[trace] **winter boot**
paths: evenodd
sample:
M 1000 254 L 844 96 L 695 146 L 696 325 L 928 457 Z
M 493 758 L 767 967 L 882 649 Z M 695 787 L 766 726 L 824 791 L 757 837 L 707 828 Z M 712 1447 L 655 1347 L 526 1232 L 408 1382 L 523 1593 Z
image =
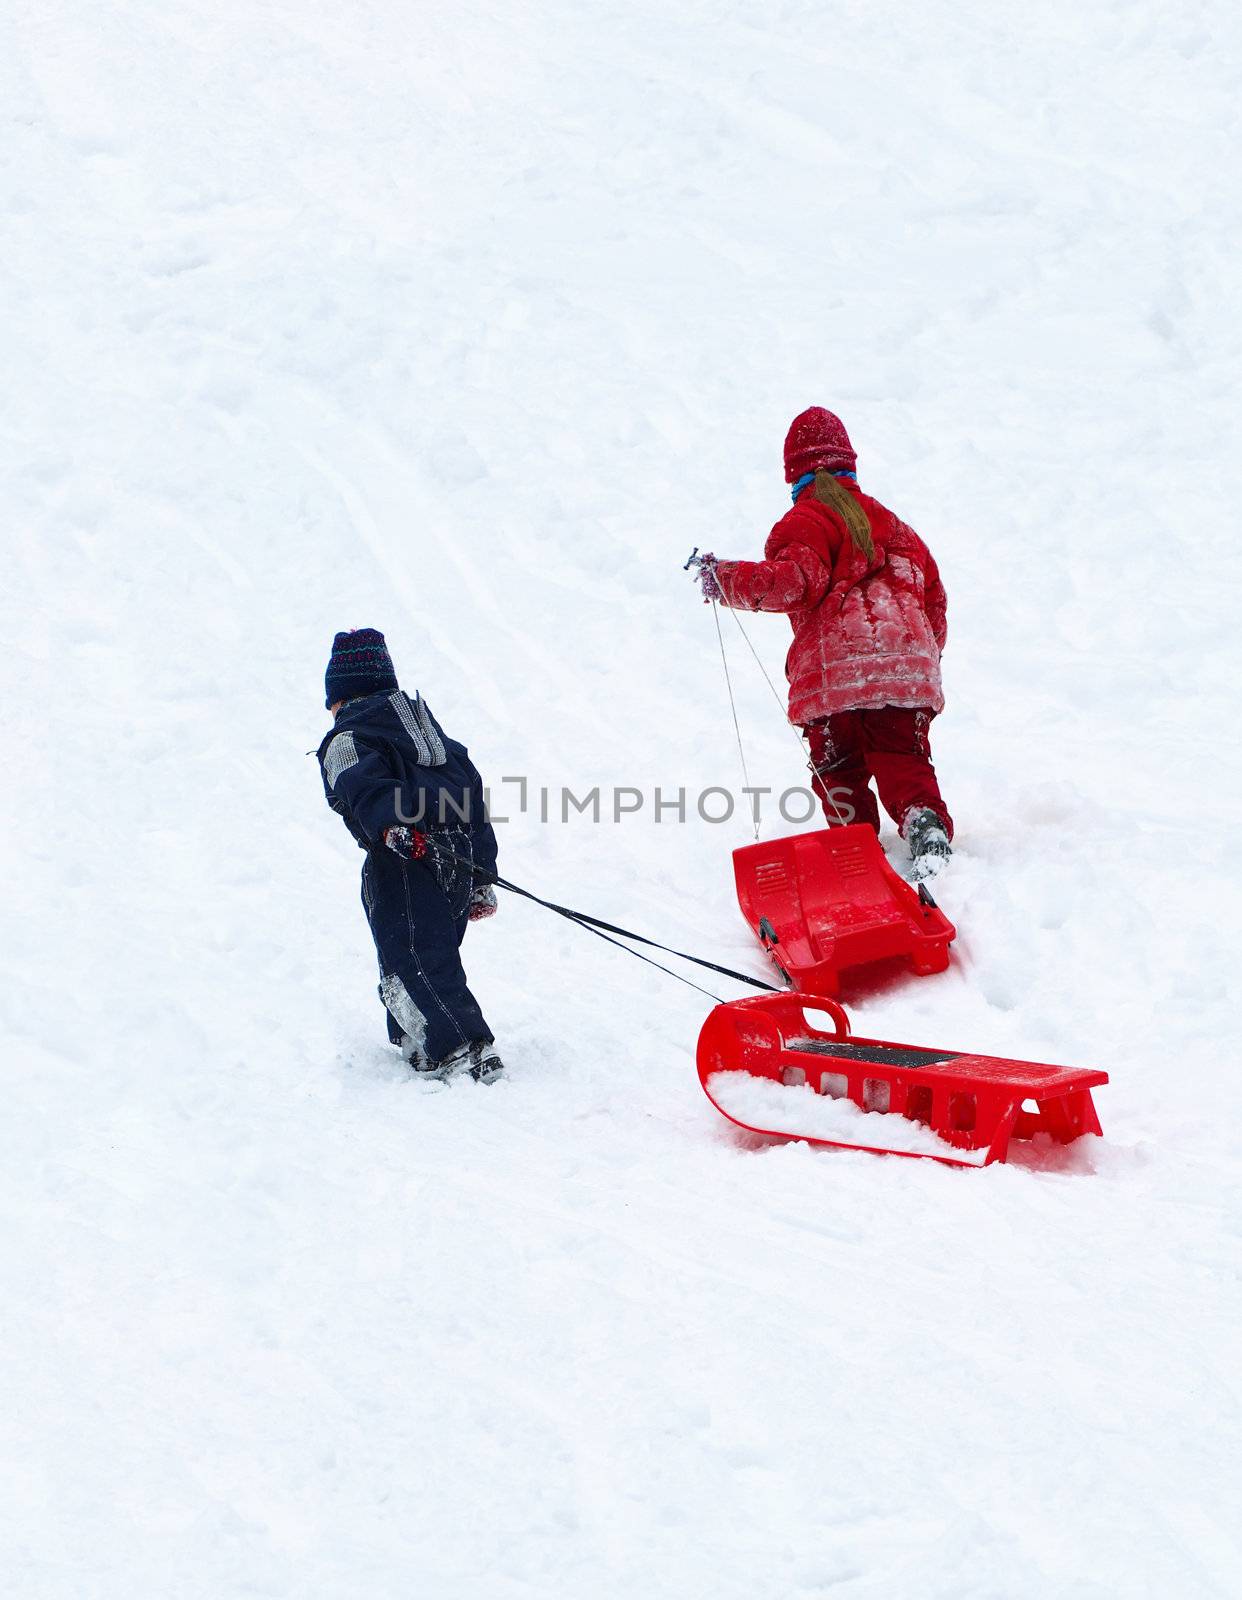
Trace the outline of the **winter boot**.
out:
M 505 1072 L 505 1066 L 498 1054 L 493 1043 L 480 1041 L 471 1046 L 471 1055 L 470 1074 L 476 1082 L 487 1084 L 495 1081 Z
M 419 1078 L 446 1082 L 468 1069 L 472 1070 L 472 1045 L 462 1044 L 437 1061 L 432 1061 L 418 1051 L 408 1058 L 410 1066 Z
M 934 876 L 943 868 L 952 854 L 946 828 L 941 818 L 929 808 L 921 807 L 913 810 L 907 814 L 901 831 L 910 849 L 912 860 L 912 876 L 917 882 Z
M 392 1032 L 390 1028 L 390 1040 L 399 1049 L 404 1060 L 417 1074 L 424 1075 L 429 1065 L 428 1059 L 421 1045 L 401 1030 L 397 1030 L 397 1037 L 391 1038 Z

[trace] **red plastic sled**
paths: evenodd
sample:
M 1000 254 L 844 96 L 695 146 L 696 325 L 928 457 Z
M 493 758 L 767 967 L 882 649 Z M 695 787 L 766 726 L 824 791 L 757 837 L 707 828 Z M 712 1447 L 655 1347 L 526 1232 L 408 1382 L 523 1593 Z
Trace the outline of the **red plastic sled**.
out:
M 916 974 L 925 975 L 945 970 L 955 929 L 925 889 L 906 883 L 889 863 L 875 832 L 865 823 L 816 831 L 738 848 L 733 854 L 737 894 L 742 914 L 791 988 L 804 993 L 836 995 L 842 970 L 893 957 L 909 957 Z
M 1106 1073 L 851 1037 L 846 1012 L 833 1000 L 788 994 L 734 1001 L 717 1006 L 706 1019 L 698 1041 L 697 1060 L 699 1079 L 709 1099 L 728 1120 L 755 1133 L 880 1153 L 926 1156 L 958 1166 L 980 1166 L 1005 1159 L 1010 1141 L 1046 1133 L 1062 1144 L 1101 1130 L 1090 1090 L 1109 1081 Z M 771 1126 L 777 1120 L 801 1126 Z M 832 1032 L 819 1024 L 830 1020 Z

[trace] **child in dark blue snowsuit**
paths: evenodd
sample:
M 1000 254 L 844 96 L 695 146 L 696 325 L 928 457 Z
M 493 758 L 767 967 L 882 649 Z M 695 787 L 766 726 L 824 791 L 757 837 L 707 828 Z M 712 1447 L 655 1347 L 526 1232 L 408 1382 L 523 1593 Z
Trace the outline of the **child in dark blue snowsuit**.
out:
M 362 873 L 362 897 L 382 971 L 379 993 L 388 1013 L 390 1041 L 400 1045 L 413 1069 L 441 1079 L 466 1069 L 479 1081 L 489 1082 L 504 1071 L 490 1030 L 467 983 L 459 949 L 468 923 L 495 912 L 496 838 L 486 815 L 481 779 L 464 746 L 447 737 L 422 700 L 400 691 L 382 632 L 366 629 L 337 633 L 325 679 L 326 702 L 336 721 L 317 752 L 327 800 L 367 854 Z

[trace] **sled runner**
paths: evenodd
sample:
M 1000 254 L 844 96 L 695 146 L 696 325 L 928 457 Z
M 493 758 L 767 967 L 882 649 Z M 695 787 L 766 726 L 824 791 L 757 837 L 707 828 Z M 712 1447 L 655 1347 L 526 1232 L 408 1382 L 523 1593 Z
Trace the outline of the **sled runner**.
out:
M 927 1157 L 958 1166 L 979 1166 L 1005 1160 L 1010 1141 L 1046 1133 L 1065 1145 L 1083 1134 L 1101 1134 L 1090 1090 L 1109 1081 L 1106 1073 L 851 1037 L 847 1013 L 832 999 L 788 994 L 725 1002 L 710 1012 L 698 1040 L 697 1067 L 704 1093 L 728 1120 L 755 1133 L 873 1152 Z
M 908 957 L 917 974 L 941 972 L 948 964 L 948 947 L 957 931 L 924 888 L 914 889 L 890 864 L 873 829 L 857 823 L 750 845 L 733 851 L 737 896 L 742 913 L 778 970 L 794 990 L 821 995 L 837 994 L 840 973 L 847 968 L 895 957 Z

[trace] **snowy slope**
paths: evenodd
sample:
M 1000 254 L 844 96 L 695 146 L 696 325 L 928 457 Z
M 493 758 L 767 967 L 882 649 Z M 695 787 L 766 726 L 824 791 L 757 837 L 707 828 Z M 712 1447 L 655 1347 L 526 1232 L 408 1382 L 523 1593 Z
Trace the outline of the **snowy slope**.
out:
M 3 353 L 4 924 L 0 1573 L 22 1600 L 119 1597 L 864 1597 L 1221 1596 L 1237 1592 L 1238 1060 L 1232 908 L 1242 780 L 1235 731 L 1236 514 L 1239 21 L 1223 3 L 1042 4 L 462 3 L 16 0 L 0 20 Z M 961 846 L 941 896 L 962 934 L 945 977 L 853 999 L 858 1031 L 1105 1067 L 1104 1140 L 986 1170 L 740 1142 L 697 1089 L 691 1050 L 708 1001 L 520 902 L 469 936 L 468 967 L 513 1068 L 506 1084 L 427 1092 L 384 1046 L 352 846 L 319 794 L 322 671 L 335 628 L 384 627 L 401 670 L 495 779 L 672 790 L 739 781 L 713 626 L 679 568 L 691 545 L 753 555 L 784 503 L 778 446 L 791 414 L 817 402 L 847 416 L 866 484 L 928 537 L 950 587 L 949 709 L 935 731 Z M 748 828 L 652 819 L 509 819 L 502 865 L 518 881 L 761 973 L 733 904 L 727 854 Z M 782 788 L 802 778 L 795 743 L 727 621 L 752 777 Z M 749 631 L 778 674 L 784 625 L 756 619 Z

